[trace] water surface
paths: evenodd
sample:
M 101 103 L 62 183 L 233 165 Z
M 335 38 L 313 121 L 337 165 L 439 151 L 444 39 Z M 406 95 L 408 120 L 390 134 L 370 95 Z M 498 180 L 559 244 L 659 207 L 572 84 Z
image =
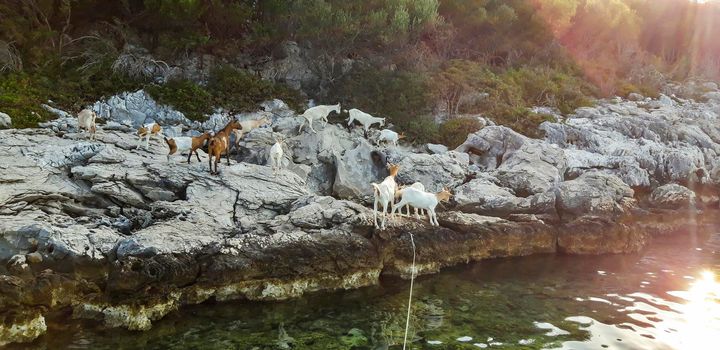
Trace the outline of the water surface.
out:
M 713 282 L 712 272 L 720 274 L 720 233 L 660 238 L 641 254 L 586 257 L 551 255 L 485 261 L 445 270 L 441 273 L 417 278 L 415 285 L 411 329 L 412 349 L 714 349 L 720 334 L 720 284 Z M 402 345 L 409 281 L 384 278 L 381 285 L 350 291 L 312 294 L 304 298 L 280 303 L 252 303 L 246 302 L 208 303 L 184 308 L 156 322 L 149 332 L 134 332 L 118 329 L 100 329 L 93 323 L 73 321 L 51 323 L 49 332 L 35 342 L 22 348 L 121 349 L 153 348 L 158 349 L 401 349 Z

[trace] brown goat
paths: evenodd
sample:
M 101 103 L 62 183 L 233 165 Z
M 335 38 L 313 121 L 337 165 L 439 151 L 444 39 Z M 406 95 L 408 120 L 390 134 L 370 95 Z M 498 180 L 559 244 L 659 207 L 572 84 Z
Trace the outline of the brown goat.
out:
M 157 136 L 161 134 L 162 130 L 161 126 L 157 123 L 149 123 L 151 124 L 146 124 L 137 129 L 137 134 L 139 138 L 138 142 L 141 142 L 144 137 L 145 139 L 145 149 L 147 150 L 149 146 L 149 141 L 152 136 Z M 141 146 L 138 144 L 138 148 Z
M 224 128 L 215 134 L 210 140 L 208 144 L 208 152 L 210 171 L 211 174 L 218 174 L 218 165 L 221 155 L 225 152 L 227 159 L 227 164 L 230 165 L 229 158 L 230 136 L 232 131 L 242 129 L 242 125 L 236 120 L 232 119 Z M 215 169 L 213 172 L 212 163 L 213 156 L 215 159 Z
M 198 154 L 197 149 L 203 147 L 206 141 L 212 137 L 207 131 L 201 135 L 194 137 L 186 137 L 164 138 L 169 148 L 169 152 L 167 157 L 170 162 L 170 156 L 176 153 L 181 153 L 185 151 L 189 151 L 187 162 L 190 164 L 192 154 L 195 153 L 196 156 L 199 162 L 201 161 Z

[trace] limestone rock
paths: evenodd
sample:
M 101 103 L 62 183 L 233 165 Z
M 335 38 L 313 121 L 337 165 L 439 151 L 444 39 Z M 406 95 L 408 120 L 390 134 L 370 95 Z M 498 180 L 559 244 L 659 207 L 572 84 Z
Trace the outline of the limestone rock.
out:
M 0 128 L 10 128 L 12 125 L 12 120 L 10 116 L 8 114 L 0 112 Z
M 565 224 L 560 227 L 557 245 L 560 252 L 571 254 L 633 253 L 639 251 L 649 243 L 649 234 L 643 230 L 625 225 L 617 222 L 611 219 L 592 216 L 584 216 Z
M 391 151 L 388 156 L 388 161 L 400 165 L 400 170 L 396 179 L 399 184 L 411 184 L 415 182 L 421 182 L 425 187 L 426 191 L 433 192 L 438 192 L 445 187 L 449 188 L 453 188 L 463 183 L 466 177 L 468 171 L 469 159 L 467 154 L 453 151 L 441 154 L 408 153 L 395 151 Z
M 499 184 L 512 190 L 523 196 L 541 193 L 546 191 L 562 180 L 566 166 L 566 162 L 563 151 L 555 146 L 528 138 L 502 126 L 485 127 L 474 134 L 469 135 L 465 142 L 455 150 L 472 154 L 472 161 L 483 169 L 490 171 L 499 180 Z
M 456 188 L 454 198 L 462 210 L 483 215 L 491 215 L 495 216 L 506 217 L 512 214 L 544 214 L 555 215 L 555 196 L 554 192 L 550 191 L 529 196 L 530 197 L 517 197 L 510 189 L 498 186 L 496 183 L 488 178 L 473 179 L 473 180 Z
M 615 176 L 606 174 L 599 172 L 588 172 L 573 180 L 563 182 L 558 185 L 556 203 L 559 214 L 563 220 L 588 214 L 604 216 L 609 216 L 620 215 L 626 213 L 622 200 L 625 198 L 633 198 L 634 192 L 632 189 Z
M 430 154 L 442 154 L 447 152 L 448 151 L 448 147 L 444 145 L 428 143 L 425 147 Z
M 656 208 L 680 210 L 685 209 L 694 209 L 696 202 L 696 194 L 691 190 L 683 186 L 676 184 L 668 184 L 659 187 L 653 190 L 649 198 L 649 204 Z
M 157 122 L 164 126 L 181 124 L 189 126 L 194 124 L 181 113 L 168 106 L 160 105 L 142 89 L 134 92 L 128 92 L 113 96 L 105 101 L 96 102 L 92 107 L 103 119 L 120 123 L 130 123 L 135 128 L 152 121 Z

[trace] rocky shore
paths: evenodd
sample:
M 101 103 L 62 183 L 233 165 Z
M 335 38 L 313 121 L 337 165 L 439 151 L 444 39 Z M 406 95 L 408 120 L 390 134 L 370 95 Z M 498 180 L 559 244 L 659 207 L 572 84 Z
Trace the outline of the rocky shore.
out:
M 282 300 L 318 290 L 356 288 L 378 283 L 380 275 L 410 276 L 412 256 L 409 233 L 414 234 L 418 274 L 433 273 L 445 267 L 484 259 L 545 253 L 594 254 L 639 252 L 655 235 L 699 231 L 718 217 L 720 170 L 720 92 L 715 88 L 698 101 L 663 95 L 658 99 L 604 100 L 553 123 L 544 122 L 545 139 L 530 139 L 502 126 L 488 126 L 473 134 L 454 151 L 433 144 L 420 147 L 378 147 L 364 138 L 361 130 L 350 130 L 339 124 L 315 125 L 318 134 L 296 132 L 302 119 L 278 99 L 264 104 L 262 111 L 235 116 L 245 120 L 270 115 L 273 125 L 249 132 L 229 167 L 223 158 L 219 177 L 208 174 L 207 158 L 189 165 L 178 155 L 175 165 L 166 161 L 167 148 L 161 140 L 153 140 L 149 151 L 138 149 L 133 129 L 151 116 L 164 125 L 166 136 L 222 127 L 229 117 L 219 112 L 203 123 L 192 122 L 166 106 L 158 106 L 142 90 L 95 103 L 94 109 L 105 119 L 94 142 L 77 132 L 76 119 L 62 116 L 38 129 L 0 130 L 0 344 L 31 341 L 46 331 L 46 318 L 93 319 L 106 326 L 142 330 L 177 308 L 210 300 Z M 398 183 L 422 182 L 431 192 L 450 187 L 456 196 L 439 213 L 440 227 L 431 227 L 426 219 L 402 218 L 390 220 L 386 231 L 373 229 L 370 182 L 383 180 L 387 161 L 401 165 Z M 288 137 L 285 169 L 276 177 L 265 163 L 276 134 Z

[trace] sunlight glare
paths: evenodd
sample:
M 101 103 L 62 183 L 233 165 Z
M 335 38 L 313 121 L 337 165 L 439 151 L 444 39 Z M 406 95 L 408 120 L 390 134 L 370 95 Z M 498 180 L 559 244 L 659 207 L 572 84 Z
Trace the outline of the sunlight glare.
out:
M 701 278 L 694 281 L 687 292 L 682 296 L 688 301 L 682 306 L 683 324 L 678 328 L 679 334 L 674 335 L 672 343 L 676 349 L 701 349 L 708 345 L 717 341 L 717 337 L 720 332 L 720 284 L 715 279 L 715 275 L 712 271 L 706 270 L 701 272 Z

